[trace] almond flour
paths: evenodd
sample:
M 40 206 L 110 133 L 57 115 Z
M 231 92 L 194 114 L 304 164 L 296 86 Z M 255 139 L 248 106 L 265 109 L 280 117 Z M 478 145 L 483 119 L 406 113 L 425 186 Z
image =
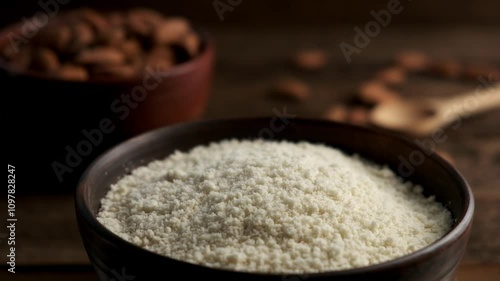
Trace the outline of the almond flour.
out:
M 420 186 L 405 182 L 386 167 L 381 167 L 356 156 L 349 156 L 334 148 L 303 142 L 297 143 L 285 142 L 227 140 L 205 146 L 199 146 L 186 153 L 176 152 L 164 160 L 152 162 L 135 170 L 116 183 L 102 201 L 98 219 L 106 227 L 124 239 L 141 247 L 172 258 L 211 267 L 250 272 L 279 273 L 308 273 L 355 268 L 376 264 L 403 256 L 418 250 L 436 241 L 450 229 L 452 221 L 450 212 L 432 197 L 424 197 Z

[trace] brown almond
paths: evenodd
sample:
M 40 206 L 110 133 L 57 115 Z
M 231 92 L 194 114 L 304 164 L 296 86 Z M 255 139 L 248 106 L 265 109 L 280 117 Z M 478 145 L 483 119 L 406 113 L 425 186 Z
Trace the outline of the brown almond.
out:
M 63 23 L 58 24 L 54 24 L 41 29 L 38 34 L 36 38 L 36 42 L 43 46 L 47 47 L 52 48 L 58 51 L 65 51 L 72 40 L 72 30 L 68 25 Z
M 189 22 L 183 18 L 178 17 L 176 18 L 170 18 L 165 20 L 156 27 L 153 37 L 156 44 L 172 44 L 181 42 L 184 37 L 190 32 L 191 28 Z
M 183 40 L 183 44 L 190 56 L 193 57 L 197 55 L 199 51 L 200 47 L 200 40 L 197 34 L 193 32 L 191 32 L 187 34 Z
M 132 65 L 99 65 L 92 69 L 92 75 L 95 76 L 111 76 L 121 78 L 132 77 L 136 75 L 137 73 L 136 68 Z
M 141 18 L 145 21 L 154 25 L 157 25 L 161 23 L 164 19 L 163 15 L 160 13 L 154 10 L 145 8 L 136 8 L 132 10 L 131 9 L 130 14 L 132 14 L 136 17 Z
M 312 91 L 308 84 L 300 80 L 293 78 L 285 78 L 287 79 L 282 79 L 276 82 L 272 89 L 271 94 L 277 97 L 295 101 L 304 101 L 310 98 Z
M 130 31 L 135 34 L 142 37 L 148 37 L 152 35 L 155 29 L 155 25 L 146 19 L 142 16 L 134 13 L 129 13 L 127 19 L 127 25 Z
M 124 14 L 120 12 L 111 12 L 107 17 L 109 21 L 109 24 L 114 27 L 121 27 L 125 26 L 126 22 L 126 18 Z
M 359 96 L 361 100 L 367 103 L 375 104 L 393 101 L 394 100 L 399 99 L 399 95 L 395 92 L 386 87 L 383 83 L 376 81 L 371 81 L 363 84 L 359 89 Z
M 304 49 L 306 50 L 301 50 L 295 53 L 292 59 L 293 65 L 300 69 L 307 70 L 316 70 L 324 68 L 328 62 L 328 55 L 324 50 L 320 49 Z
M 118 46 L 123 53 L 125 57 L 128 61 L 131 61 L 141 54 L 142 50 L 141 46 L 137 40 L 130 39 L 125 41 L 121 44 Z
M 430 59 L 425 53 L 417 51 L 404 51 L 397 55 L 396 60 L 397 65 L 398 65 L 407 70 L 412 71 L 422 71 L 428 68 L 430 64 Z
M 56 70 L 60 67 L 60 63 L 57 54 L 53 51 L 44 47 L 33 52 L 33 55 L 31 64 L 31 68 L 35 70 L 52 72 Z
M 175 62 L 174 54 L 172 50 L 168 47 L 157 46 L 148 54 L 145 62 L 146 66 L 150 66 L 162 70 L 168 70 L 172 68 L 174 66 Z
M 110 47 L 96 47 L 98 48 L 84 50 L 77 55 L 75 59 L 75 62 L 86 65 L 113 65 L 122 64 L 125 62 L 125 58 L 124 54 L 120 51 L 114 48 Z
M 110 24 L 103 15 L 102 15 L 94 10 L 87 8 L 83 8 L 85 9 L 81 9 L 81 16 L 82 20 L 83 20 L 92 27 L 95 32 L 98 33 L 106 32 L 110 26 Z
M 353 124 L 358 125 L 364 126 L 368 124 L 369 120 L 369 112 L 366 108 L 360 107 L 354 107 L 349 110 L 348 115 L 348 121 Z
M 108 30 L 101 33 L 101 39 L 102 43 L 106 45 L 117 46 L 123 44 L 126 39 L 126 32 L 124 28 L 120 27 L 110 27 Z
M 150 57 L 154 57 L 154 58 L 170 60 L 173 62 L 174 62 L 174 54 L 171 48 L 169 47 L 159 46 L 157 46 L 151 50 L 149 54 Z
M 375 76 L 377 80 L 383 82 L 384 84 L 391 85 L 399 85 L 403 84 L 406 80 L 407 76 L 406 75 L 406 71 L 401 67 L 396 66 L 380 70 Z
M 450 78 L 458 78 L 462 73 L 462 68 L 461 64 L 457 61 L 453 60 L 442 60 L 444 61 L 433 62 L 429 69 L 429 74 L 434 75 L 439 77 Z
M 324 118 L 331 121 L 342 122 L 346 122 L 348 118 L 348 109 L 343 105 L 334 105 L 327 109 L 327 110 L 324 115 Z
M 135 68 L 137 73 L 140 74 L 145 68 L 147 64 L 146 61 L 147 61 L 147 57 L 145 56 L 139 56 L 141 57 L 137 57 L 130 59 L 131 60 L 127 61 L 127 65 L 131 65 L 134 69 Z
M 85 68 L 80 66 L 67 64 L 68 65 L 63 65 L 60 69 L 55 72 L 54 75 L 57 78 L 65 80 L 78 81 L 84 81 L 88 80 L 89 77 L 88 72 Z
M 62 51 L 66 50 L 72 39 L 73 35 L 71 31 L 71 28 L 67 25 L 60 25 L 56 30 L 56 36 L 53 42 L 53 47 L 57 50 Z
M 70 47 L 71 51 L 76 52 L 80 50 L 85 48 L 94 42 L 96 38 L 95 34 L 91 27 L 87 24 L 83 22 L 79 22 L 72 26 L 72 42 L 70 43 Z

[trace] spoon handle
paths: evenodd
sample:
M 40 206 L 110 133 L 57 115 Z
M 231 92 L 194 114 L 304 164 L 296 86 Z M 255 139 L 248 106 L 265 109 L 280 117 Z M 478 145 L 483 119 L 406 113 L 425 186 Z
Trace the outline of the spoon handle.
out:
M 462 117 L 466 117 L 475 114 L 490 110 L 500 106 L 500 84 L 494 84 L 490 86 L 479 88 L 475 90 L 441 102 L 441 105 L 444 111 L 444 119 L 451 120 Z

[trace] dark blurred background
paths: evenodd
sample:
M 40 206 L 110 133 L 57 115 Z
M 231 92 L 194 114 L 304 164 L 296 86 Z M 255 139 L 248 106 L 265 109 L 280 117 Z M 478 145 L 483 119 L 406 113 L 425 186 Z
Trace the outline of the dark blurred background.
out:
M 344 1 L 318 0 L 281 0 L 267 1 L 233 0 L 233 4 L 241 1 L 240 8 L 225 14 L 224 24 L 230 23 L 241 25 L 313 25 L 320 24 L 361 23 L 371 19 L 370 10 L 379 10 L 386 7 L 389 1 L 385 0 L 366 0 Z M 411 9 L 405 9 L 401 14 L 394 18 L 394 23 L 409 24 L 443 24 L 454 25 L 459 24 L 490 25 L 500 25 L 500 17 L 497 13 L 500 9 L 500 0 L 459 1 L 446 0 L 436 1 L 402 0 L 401 5 L 406 6 L 411 5 Z M 219 25 L 221 22 L 214 9 L 214 0 L 204 0 L 162 1 L 148 0 L 136 1 L 132 0 L 110 1 L 103 1 L 91 0 L 87 1 L 77 0 L 63 0 L 68 3 L 60 6 L 64 9 L 85 6 L 103 9 L 113 9 L 118 5 L 122 8 L 131 7 L 139 5 L 157 9 L 167 14 L 184 15 L 198 23 Z M 0 13 L 0 25 L 18 21 L 21 17 L 28 16 L 41 9 L 37 1 L 18 0 L 20 1 L 3 1 Z M 40 0 L 45 4 L 51 0 Z M 222 3 L 229 3 L 225 0 L 221 0 Z
M 286 105 L 289 112 L 305 118 L 321 118 L 330 105 L 341 104 L 350 101 L 360 84 L 370 80 L 376 72 L 392 63 L 396 54 L 402 50 L 415 49 L 426 53 L 436 60 L 452 58 L 461 63 L 487 63 L 500 67 L 500 0 L 457 1 L 445 0 L 440 1 L 400 0 L 403 12 L 392 16 L 391 24 L 360 53 L 353 55 L 352 63 L 348 64 L 339 47 L 340 42 L 352 43 L 355 35 L 354 26 L 363 27 L 374 18 L 369 12 L 385 9 L 392 0 L 333 1 L 329 0 L 204 0 L 140 0 L 59 0 L 3 1 L 0 7 L 0 28 L 31 17 L 49 3 L 58 3 L 59 9 L 67 10 L 85 6 L 101 10 L 124 10 L 139 6 L 153 8 L 167 15 L 184 16 L 213 35 L 217 46 L 217 59 L 214 83 L 204 119 L 212 119 L 257 116 L 271 116 L 273 107 L 280 109 Z M 75 222 L 72 193 L 80 176 L 87 164 L 115 141 L 114 135 L 107 136 L 108 144 L 99 146 L 62 184 L 58 182 L 50 165 L 51 161 L 65 159 L 65 144 L 73 146 L 82 139 L 79 128 L 71 128 L 71 120 L 60 119 L 78 134 L 64 139 L 53 139 L 49 133 L 33 134 L 33 126 L 20 126 L 21 122 L 4 117 L 8 101 L 4 98 L 2 117 L 8 128 L 2 124 L 7 141 L 2 154 L 16 166 L 18 193 L 24 193 L 17 206 L 20 222 L 17 232 L 19 243 L 19 265 L 27 272 L 12 279 L 4 267 L 0 267 L 0 280 L 95 280 L 95 275 L 89 265 Z M 452 155 L 456 166 L 470 182 L 476 197 L 476 211 L 471 239 L 459 273 L 460 281 L 477 280 L 500 280 L 500 125 L 500 110 L 486 114 L 465 120 L 460 130 L 447 130 L 448 140 L 437 147 Z M 478 81 L 465 81 L 413 74 L 399 90 L 404 97 L 435 96 L 448 96 L 474 89 Z M 292 76 L 307 82 L 314 93 L 313 98 L 303 103 L 286 102 L 268 98 L 268 91 L 281 76 Z M 310 46 L 323 48 L 330 57 L 329 65 L 319 73 L 291 69 L 287 64 L 295 51 Z M 214 6 L 231 3 L 239 4 L 225 13 L 222 22 Z M 0 262 L 4 263 L 6 244 L 1 243 L 3 233 L 0 229 Z M 10 94 L 19 95 L 14 85 L 11 89 L 3 87 L 2 92 L 7 98 Z M 0 222 L 4 223 L 5 204 L 3 199 L 0 203 Z M 23 107 L 13 109 L 24 115 Z M 9 130 L 17 126 L 17 136 Z M 52 144 L 51 150 L 43 144 Z M 28 111 L 25 118 L 32 117 Z

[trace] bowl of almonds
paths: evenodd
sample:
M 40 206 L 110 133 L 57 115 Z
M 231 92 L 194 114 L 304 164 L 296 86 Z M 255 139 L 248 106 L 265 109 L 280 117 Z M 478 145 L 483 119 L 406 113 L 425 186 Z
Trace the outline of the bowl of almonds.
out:
M 58 13 L 51 17 L 29 19 L 0 31 L 0 81 L 10 92 L 7 99 L 13 110 L 7 109 L 7 115 L 16 118 L 26 120 L 26 125 L 43 128 L 43 132 L 56 136 L 64 136 L 67 141 L 72 134 L 77 137 L 83 128 L 99 127 L 103 119 L 109 119 L 116 132 L 130 135 L 177 122 L 196 119 L 203 113 L 210 89 L 214 56 L 214 44 L 207 34 L 193 27 L 187 19 L 179 17 L 167 17 L 154 10 L 141 8 L 123 11 L 100 12 L 86 8 Z

